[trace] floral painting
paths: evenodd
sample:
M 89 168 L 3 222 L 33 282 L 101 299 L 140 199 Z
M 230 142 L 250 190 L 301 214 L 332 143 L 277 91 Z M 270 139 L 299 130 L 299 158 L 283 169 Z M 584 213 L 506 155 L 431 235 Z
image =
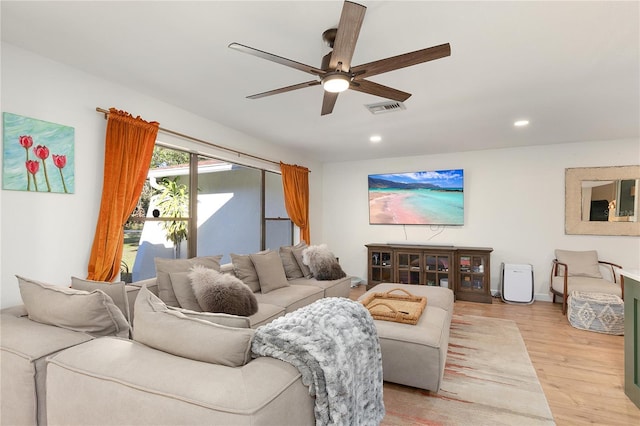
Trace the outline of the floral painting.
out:
M 38 192 L 73 193 L 75 180 L 74 171 L 74 128 L 5 112 L 3 116 L 3 189 Z

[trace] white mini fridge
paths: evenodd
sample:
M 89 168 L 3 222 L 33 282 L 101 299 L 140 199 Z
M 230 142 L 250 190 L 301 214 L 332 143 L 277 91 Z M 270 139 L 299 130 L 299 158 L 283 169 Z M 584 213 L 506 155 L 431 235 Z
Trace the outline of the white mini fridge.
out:
M 501 300 L 507 303 L 512 303 L 529 304 L 534 302 L 534 281 L 532 264 L 511 264 L 501 263 L 500 288 Z

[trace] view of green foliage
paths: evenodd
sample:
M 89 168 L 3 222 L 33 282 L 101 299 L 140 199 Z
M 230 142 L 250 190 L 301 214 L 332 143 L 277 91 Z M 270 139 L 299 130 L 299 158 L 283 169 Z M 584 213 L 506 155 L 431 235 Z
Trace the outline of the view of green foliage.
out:
M 172 180 L 164 178 L 160 183 L 164 188 L 159 195 L 157 205 L 160 211 L 160 217 L 183 218 L 188 216 L 188 208 L 189 194 L 187 186 L 178 182 L 179 177 L 176 177 Z M 169 221 L 161 222 L 161 226 L 165 230 L 167 239 L 173 243 L 176 251 L 176 258 L 180 258 L 180 243 L 187 238 L 187 222 L 184 220 L 173 220 Z
M 168 167 L 182 165 L 188 165 L 190 160 L 190 153 L 175 150 L 155 145 L 150 165 L 150 169 Z M 140 235 L 138 232 L 142 230 L 144 223 L 130 220 L 124 225 L 125 239 L 125 243 L 123 249 L 123 259 L 131 269 L 132 268 L 138 248 Z M 148 181 L 145 181 L 141 195 L 137 205 L 131 215 L 133 217 L 144 218 L 149 208 L 151 197 L 157 193 L 150 185 Z M 175 235 L 177 239 L 183 232 L 178 224 L 182 223 L 185 228 L 184 233 L 185 236 L 179 241 L 186 238 L 186 223 L 178 220 L 173 229 L 166 231 Z M 176 217 L 172 214 L 168 214 L 162 211 L 162 216 L 169 217 Z M 185 210 L 188 203 L 188 195 L 185 202 Z M 167 222 L 167 224 L 171 224 L 175 222 Z
M 186 152 L 155 146 L 150 166 L 150 168 L 159 168 L 178 165 L 188 165 L 189 163 L 190 154 Z

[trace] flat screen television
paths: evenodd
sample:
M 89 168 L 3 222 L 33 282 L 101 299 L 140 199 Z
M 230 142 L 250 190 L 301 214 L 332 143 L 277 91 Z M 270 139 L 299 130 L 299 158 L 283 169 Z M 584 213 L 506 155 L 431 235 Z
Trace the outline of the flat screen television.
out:
M 462 169 L 443 170 L 425 171 L 404 173 L 374 174 L 368 176 L 369 212 L 369 224 L 435 225 L 464 225 L 464 189 L 463 182 L 464 174 Z

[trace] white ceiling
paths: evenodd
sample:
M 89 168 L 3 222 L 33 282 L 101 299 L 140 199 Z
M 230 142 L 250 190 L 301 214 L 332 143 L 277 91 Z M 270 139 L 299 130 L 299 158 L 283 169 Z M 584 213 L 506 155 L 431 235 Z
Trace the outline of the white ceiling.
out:
M 322 88 L 317 86 L 252 101 L 245 96 L 314 79 L 308 74 L 227 48 L 234 41 L 317 67 L 328 48 L 322 43 L 321 32 L 338 24 L 342 1 L 202 1 L 198 2 L 134 1 L 39 2 L 1 1 L 2 40 L 136 90 L 261 139 L 306 150 L 319 161 L 339 161 L 607 139 L 640 138 L 640 67 L 639 2 L 556 2 L 360 1 L 368 8 L 352 62 L 356 65 L 448 42 L 453 54 L 449 57 L 372 77 L 372 81 L 412 93 L 404 111 L 373 115 L 362 105 L 385 100 L 351 90 L 340 95 L 332 115 L 321 117 Z M 513 121 L 524 118 L 532 122 L 527 128 L 514 128 Z M 368 141 L 370 134 L 380 134 L 384 140 L 375 146 Z M 179 128 L 179 123 L 160 123 L 170 129 Z

